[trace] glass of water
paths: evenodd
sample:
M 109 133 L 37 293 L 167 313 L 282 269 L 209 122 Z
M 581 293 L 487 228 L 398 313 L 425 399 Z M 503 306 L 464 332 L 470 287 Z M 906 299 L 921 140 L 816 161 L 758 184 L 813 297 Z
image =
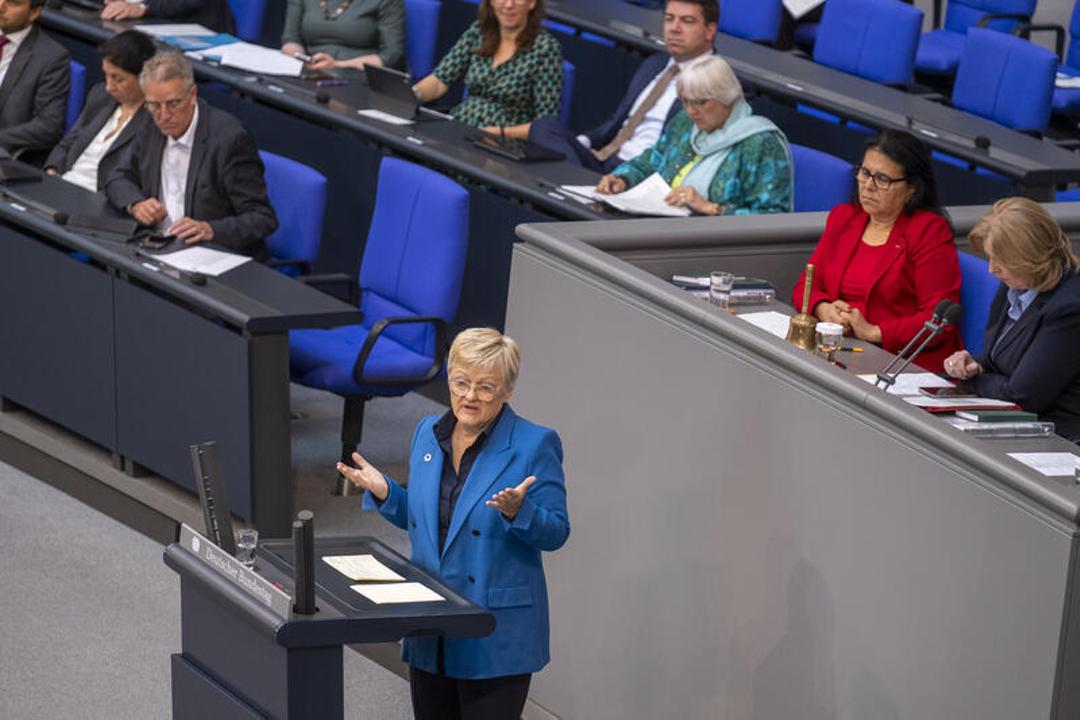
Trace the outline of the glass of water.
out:
M 254 567 L 255 556 L 258 543 L 258 531 L 254 529 L 242 529 L 237 532 L 236 541 L 236 557 L 238 561 L 246 567 L 250 569 Z
M 726 309 L 729 307 L 730 293 L 733 287 L 734 279 L 734 274 L 721 271 L 714 271 L 710 273 L 710 301 L 714 304 Z
M 840 349 L 843 336 L 843 326 L 837 323 L 825 322 L 818 322 L 815 326 L 817 347 L 818 352 L 829 361 L 834 361 L 836 352 Z

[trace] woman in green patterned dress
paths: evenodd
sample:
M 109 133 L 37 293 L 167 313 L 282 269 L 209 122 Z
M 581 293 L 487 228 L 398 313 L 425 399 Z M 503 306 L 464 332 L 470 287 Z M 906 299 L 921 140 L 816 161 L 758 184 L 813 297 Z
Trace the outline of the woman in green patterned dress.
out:
M 433 101 L 444 95 L 453 83 L 464 80 L 469 96 L 450 111 L 459 122 L 512 138 L 527 139 L 531 122 L 538 117 L 558 115 L 562 90 L 562 55 L 557 41 L 541 27 L 544 0 L 481 0 L 478 13 L 478 21 L 468 28 L 431 74 L 414 85 L 414 93 L 421 102 Z
M 783 134 L 769 119 L 753 115 L 734 72 L 723 58 L 715 55 L 693 64 L 678 76 L 677 89 L 684 108 L 670 122 L 656 145 L 615 168 L 612 173 L 601 178 L 596 191 L 607 194 L 618 193 L 641 182 L 657 172 L 673 188 L 664 200 L 672 205 L 686 206 L 697 214 L 718 215 L 790 212 L 792 208 L 793 172 L 789 146 Z
M 281 51 L 288 55 L 306 54 L 312 56 L 311 69 L 350 68 L 361 70 L 368 64 L 403 69 L 405 64 L 406 12 L 403 0 L 287 0 Z

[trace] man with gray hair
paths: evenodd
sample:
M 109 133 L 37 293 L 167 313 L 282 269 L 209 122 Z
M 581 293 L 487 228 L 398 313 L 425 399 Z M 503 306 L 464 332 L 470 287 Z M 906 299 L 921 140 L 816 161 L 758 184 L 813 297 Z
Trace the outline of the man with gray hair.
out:
M 191 66 L 180 53 L 170 51 L 157 54 L 145 63 L 140 78 L 146 107 L 154 122 L 140 131 L 106 181 L 105 191 L 112 205 L 128 213 L 141 224 L 189 244 L 209 241 L 262 260 L 268 256 L 265 238 L 277 228 L 277 218 L 268 200 L 262 162 L 252 138 L 236 119 L 198 99 Z
M 0 147 L 13 154 L 25 150 L 48 150 L 59 141 L 63 134 L 70 79 L 69 55 L 67 51 L 38 28 L 35 22 L 41 13 L 44 0 L 0 0 Z

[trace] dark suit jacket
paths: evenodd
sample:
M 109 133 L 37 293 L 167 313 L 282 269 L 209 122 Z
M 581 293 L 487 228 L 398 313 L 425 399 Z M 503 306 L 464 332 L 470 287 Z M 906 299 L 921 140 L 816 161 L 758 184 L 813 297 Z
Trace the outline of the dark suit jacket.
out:
M 649 83 L 664 70 L 671 57 L 666 53 L 660 52 L 649 57 L 640 65 L 629 83 L 626 93 L 613 114 L 606 122 L 584 134 L 589 137 L 592 148 L 599 149 L 606 145 L 613 139 L 628 117 L 635 101 Z M 681 109 L 683 104 L 676 98 L 665 120 L 665 126 Z
M 952 232 L 947 222 L 938 214 L 923 209 L 910 214 L 903 213 L 898 217 L 887 240 L 890 249 L 883 253 L 870 279 L 864 316 L 881 328 L 883 349 L 896 353 L 911 339 L 931 316 L 934 308 L 943 298 L 958 302 L 961 277 Z M 829 214 L 824 232 L 810 260 L 815 268 L 809 306 L 810 313 L 819 302 L 840 300 L 840 285 L 870 217 L 856 204 L 845 203 L 834 208 Z M 960 347 L 959 333 L 952 328 L 936 338 L 917 359 L 917 364 L 935 372 L 941 372 L 945 358 Z M 801 310 L 805 272 L 793 289 L 792 302 Z
M 118 105 L 114 98 L 106 92 L 104 84 L 100 84 L 91 89 L 85 106 L 76 123 L 49 155 L 45 163 L 45 169 L 54 168 L 60 175 L 70 170 L 92 141 L 106 124 Z M 99 163 L 97 189 L 103 191 L 109 174 L 123 156 L 123 151 L 145 125 L 153 124 L 149 114 L 144 108 L 140 108 L 118 135 Z
M 147 0 L 147 17 L 165 19 L 175 22 L 193 23 L 202 25 L 218 32 L 235 34 L 235 22 L 226 0 Z
M 69 52 L 34 25 L 12 59 L 0 89 L 0 145 L 13 154 L 21 150 L 51 148 L 63 135 L 70 80 Z
M 278 227 L 276 215 L 268 200 L 264 176 L 264 167 L 252 138 L 236 118 L 199 100 L 199 112 L 186 184 L 185 214 L 192 219 L 209 222 L 214 232 L 214 243 L 263 260 L 268 254 L 265 238 Z M 161 199 L 160 186 L 161 164 L 167 137 L 150 121 L 134 138 L 108 177 L 105 190 L 110 202 L 117 208 L 125 211 L 133 204 L 151 197 Z
M 1070 269 L 1056 288 L 1038 294 L 1030 306 L 1002 337 L 1001 333 L 1007 314 L 1007 289 L 1003 284 L 992 302 L 985 339 L 985 351 L 977 360 L 984 371 L 967 382 L 982 396 L 1007 400 L 1056 423 L 1056 432 L 1074 441 L 1080 441 L 1080 362 L 1077 357 L 1080 346 L 1080 276 Z

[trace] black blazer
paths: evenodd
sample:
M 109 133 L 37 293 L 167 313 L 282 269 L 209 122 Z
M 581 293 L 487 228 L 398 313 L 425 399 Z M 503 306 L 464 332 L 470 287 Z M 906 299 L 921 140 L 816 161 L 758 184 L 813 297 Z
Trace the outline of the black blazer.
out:
M 185 199 L 185 214 L 192 219 L 209 222 L 214 232 L 214 243 L 263 260 L 269 255 L 264 239 L 278 227 L 276 215 L 268 200 L 264 176 L 264 167 L 254 142 L 240 122 L 230 115 L 198 100 L 199 112 L 186 184 Z M 161 162 L 167 138 L 152 121 L 145 124 L 125 150 L 107 178 L 105 190 L 110 202 L 125 213 L 131 205 L 151 197 L 160 198 Z
M 47 149 L 56 144 L 63 134 L 70 81 L 69 53 L 66 49 L 48 36 L 35 24 L 17 50 L 0 85 L 0 146 L 12 153 L 28 149 Z
M 662 72 L 671 58 L 667 53 L 659 52 L 646 59 L 637 69 L 628 86 L 627 91 L 611 118 L 601 125 L 585 133 L 590 140 L 590 146 L 595 149 L 600 149 L 612 141 L 628 117 L 635 101 L 648 84 Z M 676 99 L 665 120 L 665 126 L 683 108 L 680 100 Z
M 147 18 L 168 19 L 173 22 L 193 23 L 202 25 L 217 32 L 235 34 L 235 22 L 226 0 L 146 0 Z
M 1003 284 L 992 302 L 986 334 L 984 354 L 976 358 L 984 371 L 968 381 L 980 395 L 1014 402 L 1023 408 L 1055 422 L 1057 433 L 1074 441 L 1080 440 L 1080 314 L 1080 276 L 1070 269 L 1055 289 L 1039 293 L 1028 308 L 998 342 L 1007 314 L 1007 289 Z
M 45 169 L 53 168 L 60 175 L 70 170 L 92 141 L 103 128 L 118 106 L 117 101 L 106 91 L 103 83 L 92 87 L 85 106 L 76 123 L 49 155 L 45 163 Z M 97 174 L 97 190 L 103 190 L 109 174 L 123 155 L 123 151 L 144 126 L 153 122 L 145 108 L 140 108 L 121 131 L 100 161 Z

